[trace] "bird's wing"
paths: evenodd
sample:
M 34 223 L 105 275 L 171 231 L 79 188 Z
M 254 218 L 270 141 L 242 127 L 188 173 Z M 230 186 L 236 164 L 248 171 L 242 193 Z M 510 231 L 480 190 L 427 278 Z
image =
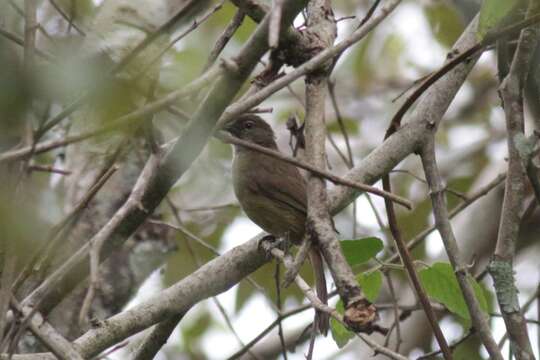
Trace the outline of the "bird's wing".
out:
M 307 210 L 306 183 L 296 167 L 292 165 L 276 159 L 270 159 L 270 161 L 266 161 L 261 165 L 266 167 L 268 172 L 272 176 L 262 177 L 257 177 L 257 183 L 258 191 L 265 196 L 284 205 L 292 208 L 306 216 Z

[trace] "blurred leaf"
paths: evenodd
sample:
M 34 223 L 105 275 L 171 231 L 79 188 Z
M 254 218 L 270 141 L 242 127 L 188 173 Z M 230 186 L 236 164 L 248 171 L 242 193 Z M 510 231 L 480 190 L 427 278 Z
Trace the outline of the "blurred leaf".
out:
M 403 39 L 400 34 L 396 33 L 390 33 L 384 40 L 382 49 L 377 66 L 379 68 L 384 68 L 384 73 L 380 74 L 387 78 L 392 77 L 398 74 L 400 57 L 405 49 L 406 45 Z
M 355 336 L 354 333 L 346 329 L 343 325 L 333 318 L 331 318 L 330 323 L 332 337 L 336 343 L 336 345 L 340 348 L 344 347 L 348 342 L 351 339 Z M 338 313 L 343 314 L 344 310 L 343 304 L 341 298 L 336 305 L 336 309 Z
M 206 263 L 215 257 L 211 252 L 187 237 L 180 232 L 178 232 L 176 237 L 178 245 L 178 251 L 171 255 L 168 259 L 165 273 L 163 278 L 166 286 L 170 286 L 191 273 L 198 268 L 196 261 L 192 256 L 186 243 L 189 242 L 189 245 L 202 264 Z M 184 225 L 189 231 L 198 236 L 210 244 L 216 247 L 220 244 L 223 234 L 233 219 L 239 212 L 238 208 L 230 207 L 213 212 L 211 220 L 207 222 L 212 224 L 211 234 L 203 234 L 203 230 L 209 230 L 210 226 L 200 225 L 193 222 Z M 174 219 L 170 222 L 174 224 Z
M 251 275 L 258 285 L 265 289 L 266 294 L 272 299 L 276 299 L 277 293 L 276 294 L 275 271 L 275 262 L 271 262 L 264 265 Z M 239 284 L 236 296 L 236 301 L 235 305 L 236 311 L 239 311 L 253 295 L 261 293 L 254 288 L 255 287 L 246 281 L 243 281 Z M 305 298 L 304 294 L 295 286 L 289 286 L 289 287 L 281 289 L 281 299 L 283 303 L 287 299 L 295 299 L 299 304 Z M 306 261 L 301 269 L 300 274 L 309 284 L 314 284 L 314 279 L 313 273 L 309 261 Z
M 0 172 L 0 176 L 4 182 L 0 188 L 0 273 L 3 266 L 4 257 L 9 246 L 9 255 L 17 257 L 17 267 L 21 267 L 29 261 L 44 244 L 50 229 L 39 212 L 45 210 L 39 205 L 42 205 L 35 193 L 42 190 L 35 181 L 33 189 L 25 189 L 26 193 L 23 196 L 14 190 L 15 182 L 7 176 Z M 52 205 L 46 210 L 52 212 L 54 208 Z M 0 171 L 5 170 L 0 167 Z
M 356 46 L 356 50 L 354 50 L 353 57 L 354 64 L 353 65 L 354 73 L 355 77 L 360 89 L 367 93 L 372 84 L 376 79 L 376 74 L 373 63 L 370 58 L 371 46 L 373 38 L 373 32 L 371 32 L 365 39 Z
M 475 176 L 461 176 L 463 177 L 454 178 L 448 181 L 448 188 L 466 194 L 469 190 L 475 179 Z M 451 209 L 460 203 L 462 199 L 455 195 L 447 192 L 447 200 L 448 208 Z
M 398 210 L 398 223 L 407 225 L 401 227 L 402 234 L 404 239 L 411 239 L 423 230 L 425 229 L 428 224 L 429 217 L 431 213 L 431 201 L 428 196 L 422 201 L 415 204 L 413 211 L 404 211 Z M 393 183 L 396 183 L 394 193 L 402 194 L 408 189 L 404 189 L 405 183 L 401 184 L 396 181 Z M 409 177 L 411 182 L 416 182 L 417 180 L 407 175 L 404 176 Z M 418 247 L 414 250 L 421 249 L 421 247 Z M 410 190 L 410 186 L 409 184 L 408 190 Z M 399 190 L 397 189 L 399 185 Z
M 426 269 L 421 270 L 419 273 L 420 280 L 429 297 L 443 304 L 448 310 L 466 320 L 470 320 L 468 309 L 464 299 L 456 277 L 450 264 L 439 262 Z M 473 286 L 475 294 L 483 311 L 487 312 L 487 302 L 482 288 L 474 279 L 470 278 L 469 280 Z
M 170 90 L 176 89 L 184 86 L 197 77 L 198 77 L 201 72 L 202 68 L 205 64 L 206 54 L 203 47 L 195 39 L 190 39 L 190 46 L 185 47 L 179 51 L 169 51 L 172 55 L 170 58 L 171 62 L 166 62 L 162 68 L 160 77 L 161 85 Z
M 453 358 L 456 360 L 481 360 L 484 358 L 480 355 L 481 343 L 477 336 L 471 336 L 466 340 L 458 345 L 453 352 Z
M 28 85 L 24 80 L 21 66 L 10 44 L 0 38 L 0 65 L 3 71 L 0 72 L 0 150 L 13 146 L 18 142 L 24 126 L 24 122 L 21 117 L 22 114 L 31 99 L 30 89 L 28 89 Z
M 366 298 L 371 302 L 375 302 L 375 301 L 379 294 L 382 286 L 383 278 L 382 273 L 378 270 L 368 273 L 360 273 L 356 278 L 359 283 Z
M 489 30 L 496 27 L 500 25 L 505 18 L 507 16 L 519 5 L 520 1 L 518 0 L 484 0 L 480 12 L 480 16 L 478 28 L 478 36 L 480 39 L 484 37 Z
M 197 318 L 192 321 L 186 326 L 186 324 L 180 327 L 180 333 L 186 348 L 193 358 L 199 358 L 202 356 L 201 349 L 199 345 L 199 341 L 203 335 L 209 328 L 212 324 L 213 320 L 209 313 L 206 311 L 197 316 Z
M 195 320 L 193 320 L 189 326 L 182 326 L 182 337 L 188 342 L 198 338 L 203 334 L 212 322 L 212 318 L 211 318 L 209 313 L 205 312 L 199 315 Z
M 424 11 L 431 28 L 433 34 L 440 43 L 447 47 L 451 47 L 462 33 L 464 25 L 462 19 L 455 6 L 453 6 L 445 2 L 431 2 L 424 7 Z
M 355 266 L 366 262 L 372 258 L 384 248 L 384 244 L 379 238 L 373 237 L 367 237 L 367 238 L 352 240 L 344 240 L 340 241 L 341 246 L 345 257 L 347 261 L 351 266 Z
M 342 118 L 345 129 L 348 133 L 349 135 L 352 134 L 358 134 L 359 128 L 358 122 L 356 120 L 349 118 Z M 341 133 L 341 130 L 338 121 L 333 121 L 327 126 L 327 130 L 330 132 L 335 133 Z
M 77 22 L 81 17 L 85 17 L 90 16 L 94 14 L 95 6 L 94 1 L 90 0 L 79 0 L 75 1 L 71 0 L 57 0 L 56 3 L 63 11 L 66 14 L 71 18 L 75 15 L 74 21 Z

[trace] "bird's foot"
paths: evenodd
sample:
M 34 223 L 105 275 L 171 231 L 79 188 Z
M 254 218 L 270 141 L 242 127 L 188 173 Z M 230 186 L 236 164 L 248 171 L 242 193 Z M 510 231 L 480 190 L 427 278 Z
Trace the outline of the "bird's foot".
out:
M 280 238 L 277 238 L 273 235 L 266 235 L 260 239 L 258 243 L 258 247 L 270 256 L 272 256 L 271 253 L 273 249 L 279 249 L 283 251 L 287 250 L 287 245 L 285 240 Z
M 285 273 L 284 278 L 282 285 L 283 287 L 287 287 L 294 281 L 307 257 L 311 247 L 311 243 L 308 239 L 304 238 L 302 244 L 301 244 L 297 253 L 290 265 L 287 269 Z

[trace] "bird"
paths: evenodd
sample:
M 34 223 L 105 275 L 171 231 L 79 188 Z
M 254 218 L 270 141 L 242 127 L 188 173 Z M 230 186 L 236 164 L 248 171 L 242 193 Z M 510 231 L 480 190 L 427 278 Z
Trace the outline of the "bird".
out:
M 240 145 L 234 145 L 234 153 L 232 167 L 233 188 L 240 205 L 247 217 L 265 231 L 277 238 L 283 238 L 296 245 L 300 244 L 306 231 L 307 205 L 307 193 L 306 182 L 296 166 L 262 153 Z M 273 130 L 270 125 L 257 115 L 251 114 L 244 114 L 226 123 L 221 130 L 235 137 L 279 152 Z M 316 292 L 322 303 L 327 304 L 328 296 L 323 261 L 319 247 L 313 242 L 308 256 L 314 272 Z M 329 326 L 329 318 L 327 314 L 317 311 L 315 322 L 320 333 L 326 336 Z

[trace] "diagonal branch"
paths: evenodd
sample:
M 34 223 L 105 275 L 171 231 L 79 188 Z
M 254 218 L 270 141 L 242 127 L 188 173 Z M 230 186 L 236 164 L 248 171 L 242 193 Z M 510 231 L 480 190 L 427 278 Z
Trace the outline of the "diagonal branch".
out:
M 326 170 L 324 170 L 313 165 L 299 160 L 298 159 L 284 154 L 232 136 L 220 133 L 219 136 L 223 141 L 248 148 L 265 154 L 284 161 L 291 164 L 308 171 L 313 174 L 319 177 L 324 178 L 338 185 L 349 186 L 359 191 L 365 191 L 380 196 L 403 206 L 410 210 L 413 207 L 411 201 L 400 196 L 394 194 L 366 184 L 362 184 L 339 177 Z
M 470 282 L 470 276 L 465 261 L 460 253 L 450 222 L 450 217 L 446 206 L 445 195 L 445 189 L 437 165 L 435 155 L 434 134 L 430 141 L 427 142 L 421 154 L 424 170 L 430 189 L 432 200 L 436 226 L 442 238 L 449 258 L 455 273 L 469 311 L 473 326 L 478 333 L 491 358 L 502 360 L 503 358 L 491 333 L 487 318 L 480 306 Z
M 92 242 L 103 242 L 100 260 L 105 260 L 112 249 L 117 248 L 140 226 L 165 197 L 170 189 L 189 167 L 202 150 L 212 134 L 215 123 L 225 108 L 232 100 L 259 60 L 267 50 L 268 21 L 264 20 L 240 51 L 236 61 L 237 65 L 237 72 L 225 69 L 224 74 L 214 85 L 212 89 L 195 114 L 182 135 L 163 160 L 159 159 L 156 155 L 151 155 L 132 193 L 126 202 L 106 225 L 93 237 Z M 83 264 L 88 255 L 90 247 L 85 245 L 24 300 L 23 305 L 35 303 L 41 300 L 43 314 L 47 314 L 63 297 L 72 288 L 88 275 L 88 268 Z M 282 19 L 287 26 L 303 6 L 303 2 L 289 0 L 284 6 Z

